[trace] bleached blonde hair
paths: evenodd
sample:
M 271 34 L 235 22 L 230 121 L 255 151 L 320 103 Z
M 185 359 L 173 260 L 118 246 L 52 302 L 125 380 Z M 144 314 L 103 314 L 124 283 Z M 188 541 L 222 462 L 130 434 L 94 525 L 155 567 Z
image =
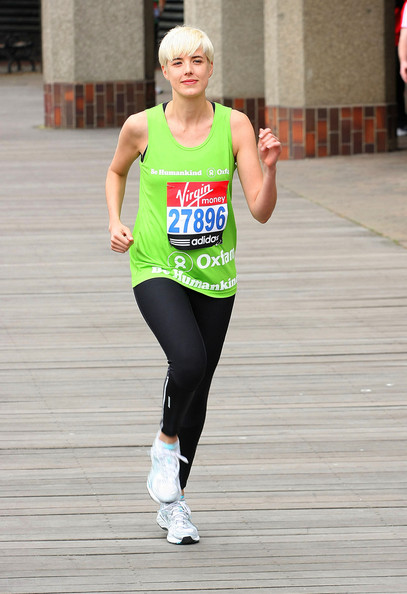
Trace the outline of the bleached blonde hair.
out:
M 167 62 L 183 55 L 192 56 L 198 48 L 202 48 L 209 62 L 213 62 L 214 54 L 214 49 L 212 43 L 206 33 L 197 28 L 192 27 L 185 25 L 173 27 L 164 37 L 161 42 L 158 55 L 161 66 L 165 66 Z

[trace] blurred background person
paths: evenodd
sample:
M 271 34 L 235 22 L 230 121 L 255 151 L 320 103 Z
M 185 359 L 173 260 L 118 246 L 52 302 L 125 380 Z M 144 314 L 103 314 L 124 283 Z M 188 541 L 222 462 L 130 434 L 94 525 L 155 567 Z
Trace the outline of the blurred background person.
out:
M 395 8 L 395 34 L 396 56 L 396 81 L 397 103 L 397 136 L 407 136 L 407 117 L 405 103 L 405 84 L 407 81 L 407 1 L 397 0 Z

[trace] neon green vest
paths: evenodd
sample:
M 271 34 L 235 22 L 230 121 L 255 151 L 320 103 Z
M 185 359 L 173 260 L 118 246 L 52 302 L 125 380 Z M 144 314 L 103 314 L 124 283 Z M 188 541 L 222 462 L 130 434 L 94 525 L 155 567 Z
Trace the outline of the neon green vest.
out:
M 231 109 L 216 103 L 212 127 L 208 137 L 201 145 L 192 148 L 181 146 L 172 135 L 166 121 L 162 104 L 146 110 L 148 125 L 148 146 L 144 159 L 140 161 L 140 186 L 139 207 L 134 230 L 134 243 L 130 250 L 130 263 L 133 287 L 150 278 L 165 277 L 212 297 L 227 297 L 236 293 L 236 270 L 235 266 L 236 228 L 232 204 L 232 179 L 235 168 L 230 125 Z

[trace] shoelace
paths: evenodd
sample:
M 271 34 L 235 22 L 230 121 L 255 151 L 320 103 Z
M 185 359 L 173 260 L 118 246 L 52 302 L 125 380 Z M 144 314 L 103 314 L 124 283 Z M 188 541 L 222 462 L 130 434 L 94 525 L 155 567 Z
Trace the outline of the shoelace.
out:
M 156 452 L 157 457 L 161 460 L 165 459 L 165 463 L 162 468 L 163 473 L 168 475 L 178 475 L 179 471 L 179 464 L 178 459 L 188 464 L 187 458 L 181 455 L 181 453 L 175 450 L 163 449 L 157 453 Z
M 173 522 L 177 525 L 184 526 L 190 524 L 190 511 L 186 503 L 182 502 L 183 501 L 179 501 L 172 505 L 172 509 L 170 511 L 171 518 Z

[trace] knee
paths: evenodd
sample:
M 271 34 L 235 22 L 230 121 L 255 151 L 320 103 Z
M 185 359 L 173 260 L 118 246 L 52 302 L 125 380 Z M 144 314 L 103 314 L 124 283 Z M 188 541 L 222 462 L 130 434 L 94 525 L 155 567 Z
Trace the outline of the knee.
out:
M 206 373 L 207 362 L 206 353 L 204 352 L 196 353 L 191 352 L 183 354 L 183 356 L 170 363 L 170 372 L 175 383 L 184 390 L 190 392 L 195 391 L 202 381 Z

